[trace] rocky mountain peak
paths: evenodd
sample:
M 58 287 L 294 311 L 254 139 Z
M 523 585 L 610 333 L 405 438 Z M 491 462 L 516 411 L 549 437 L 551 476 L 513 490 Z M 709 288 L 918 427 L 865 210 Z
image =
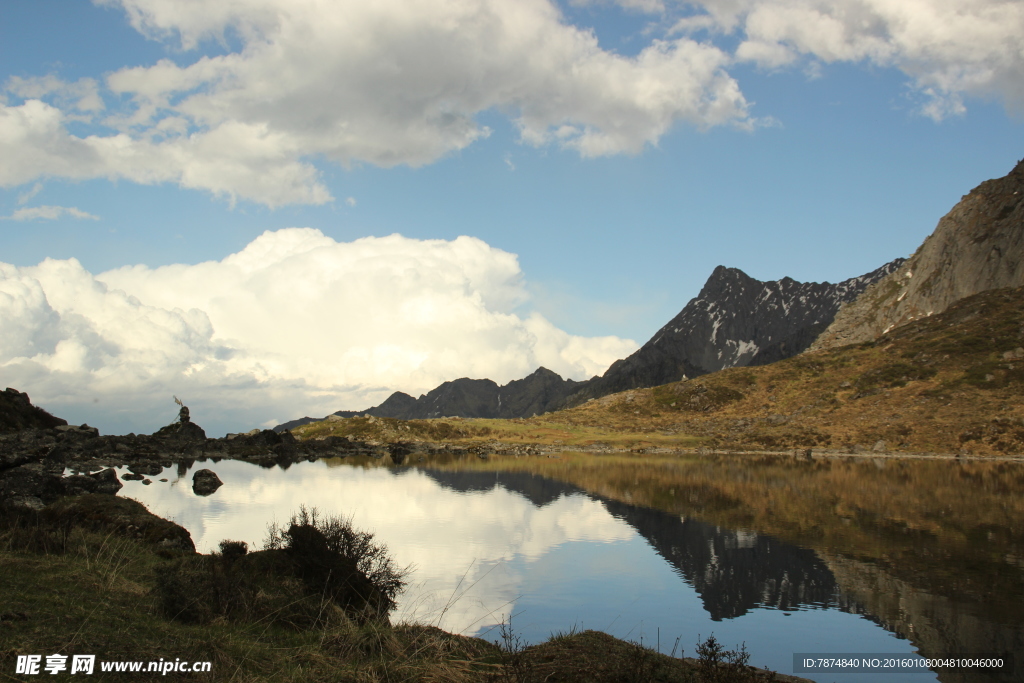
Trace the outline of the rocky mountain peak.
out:
M 827 348 L 871 340 L 900 325 L 944 311 L 957 301 L 986 290 L 1024 285 L 1024 159 L 1005 177 L 983 182 L 968 194 L 940 220 L 935 230 L 900 268 L 870 287 L 853 303 L 843 307 L 829 327 L 813 345 L 812 349 Z
M 735 268 L 717 266 L 696 298 L 634 354 L 613 364 L 603 376 L 589 381 L 567 400 L 566 405 L 576 405 L 588 399 L 630 389 L 655 386 L 713 372 L 730 367 L 766 364 L 801 353 L 831 322 L 842 305 L 855 299 L 867 286 L 899 268 L 904 260 L 899 259 L 871 272 L 839 283 L 801 283 L 787 276 L 775 281 L 760 281 Z

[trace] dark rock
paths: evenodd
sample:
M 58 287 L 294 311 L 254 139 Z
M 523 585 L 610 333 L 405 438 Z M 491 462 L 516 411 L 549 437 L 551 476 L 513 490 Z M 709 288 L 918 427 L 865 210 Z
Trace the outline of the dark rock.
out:
M 105 494 L 116 494 L 123 486 L 117 476 L 117 472 L 112 468 L 108 468 L 94 474 L 87 475 L 96 480 L 97 484 L 95 492 Z
M 193 491 L 196 495 L 203 496 L 208 496 L 214 493 L 223 483 L 215 473 L 208 469 L 201 469 L 194 473 L 193 478 Z
M 13 501 L 37 499 L 45 503 L 51 502 L 65 494 L 65 488 L 62 482 L 60 469 L 49 469 L 41 463 L 29 463 L 14 467 L 0 472 L 0 504 L 7 506 Z
M 181 423 L 176 435 L 178 439 L 188 442 L 201 442 L 206 440 L 206 435 L 204 430 L 196 424 L 192 422 Z
M 193 422 L 174 422 L 162 428 L 153 434 L 153 436 L 164 438 L 177 442 L 190 443 L 196 443 L 206 441 L 206 435 L 203 429 Z
M 8 388 L 0 394 L 0 432 L 11 432 L 26 429 L 48 429 L 67 424 L 66 420 L 54 416 L 42 409 L 32 405 L 27 394 L 18 391 L 12 388 Z
M 70 439 L 93 439 L 99 437 L 99 430 L 84 423 L 79 426 L 65 424 L 56 427 L 56 429 Z
M 61 479 L 65 494 L 73 496 L 96 492 L 98 487 L 97 480 L 87 475 L 71 475 Z
M 128 473 L 130 474 L 125 474 L 120 477 L 124 480 L 133 481 L 140 481 L 144 479 L 144 475 L 137 473 Z

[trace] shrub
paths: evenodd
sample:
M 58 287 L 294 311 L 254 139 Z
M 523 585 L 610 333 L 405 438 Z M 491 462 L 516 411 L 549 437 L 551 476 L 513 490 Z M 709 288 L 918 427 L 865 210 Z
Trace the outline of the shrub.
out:
M 407 570 L 397 568 L 383 544 L 374 543 L 372 533 L 354 530 L 349 520 L 336 517 L 321 517 L 317 510 L 303 507 L 297 515 L 293 515 L 287 529 L 271 524 L 264 550 L 249 553 L 246 543 L 227 540 L 220 543 L 220 554 L 185 557 L 160 569 L 156 589 L 165 616 L 188 623 L 206 624 L 222 618 L 238 621 L 266 621 L 298 629 L 323 628 L 336 623 L 386 621 L 396 605 L 395 599 L 404 587 Z
M 267 538 L 264 543 L 264 550 L 295 549 L 297 531 L 303 542 L 317 544 L 316 540 L 305 528 L 314 528 L 323 537 L 326 550 L 354 561 L 355 565 L 388 600 L 388 613 L 395 608 L 395 599 L 404 589 L 410 568 L 398 568 L 389 554 L 386 544 L 375 543 L 373 533 L 354 529 L 351 518 L 330 515 L 322 516 L 317 508 L 309 508 L 302 506 L 297 514 L 290 518 L 288 530 L 273 523 L 269 525 Z

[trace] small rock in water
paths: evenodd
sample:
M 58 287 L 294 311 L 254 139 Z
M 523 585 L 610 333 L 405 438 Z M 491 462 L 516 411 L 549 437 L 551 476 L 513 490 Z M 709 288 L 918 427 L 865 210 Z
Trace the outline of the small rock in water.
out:
M 196 495 L 203 496 L 208 496 L 215 492 L 223 483 L 215 473 L 208 469 L 203 469 L 194 473 L 193 478 L 193 491 Z

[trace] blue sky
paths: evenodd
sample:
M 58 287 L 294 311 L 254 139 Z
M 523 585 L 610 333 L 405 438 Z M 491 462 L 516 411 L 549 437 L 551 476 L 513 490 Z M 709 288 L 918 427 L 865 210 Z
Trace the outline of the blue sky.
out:
M 856 0 L 714 0 L 685 4 L 670 0 L 372 3 L 229 0 L 215 6 L 190 0 L 109 0 L 92 3 L 17 0 L 0 5 L 0 158 L 0 302 L 0 366 L 5 381 L 72 422 L 88 421 L 106 431 L 151 431 L 174 416 L 170 393 L 186 394 L 197 420 L 214 433 L 377 403 L 395 389 L 417 394 L 447 379 L 476 375 L 507 383 L 543 365 L 580 380 L 641 344 L 695 296 L 715 265 L 735 266 L 760 279 L 843 280 L 912 252 L 963 194 L 985 179 L 1004 175 L 1024 153 L 1024 7 L 1019 2 Z

